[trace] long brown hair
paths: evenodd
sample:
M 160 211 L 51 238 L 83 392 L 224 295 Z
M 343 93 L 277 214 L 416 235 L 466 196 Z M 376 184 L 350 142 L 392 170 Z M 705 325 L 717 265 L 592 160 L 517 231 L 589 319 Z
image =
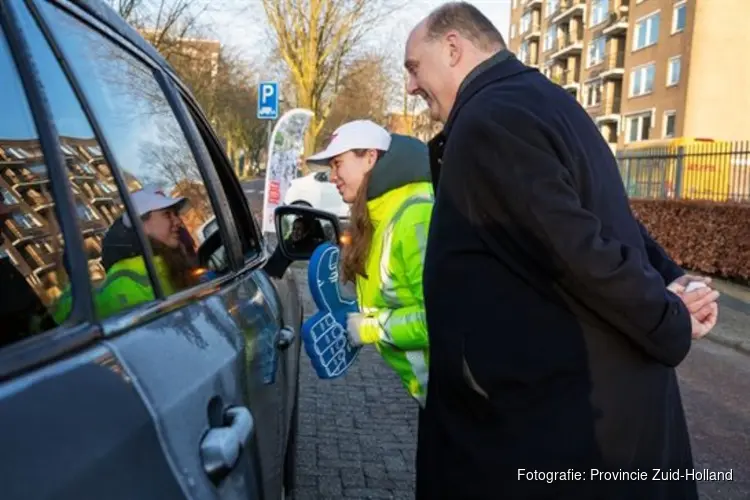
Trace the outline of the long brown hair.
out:
M 172 248 L 159 241 L 149 237 L 150 242 L 154 255 L 162 257 L 166 266 L 170 282 L 176 291 L 180 291 L 189 288 L 198 284 L 199 280 L 195 272 L 195 268 L 189 258 L 181 248 Z
M 367 279 L 366 266 L 374 231 L 374 227 L 371 221 L 367 204 L 368 200 L 368 188 L 374 167 L 364 175 L 350 210 L 349 243 L 342 248 L 342 277 L 344 282 L 355 282 L 358 275 Z M 362 149 L 351 150 L 356 156 L 361 157 L 365 155 L 368 150 Z M 378 151 L 378 161 L 383 156 L 384 152 Z

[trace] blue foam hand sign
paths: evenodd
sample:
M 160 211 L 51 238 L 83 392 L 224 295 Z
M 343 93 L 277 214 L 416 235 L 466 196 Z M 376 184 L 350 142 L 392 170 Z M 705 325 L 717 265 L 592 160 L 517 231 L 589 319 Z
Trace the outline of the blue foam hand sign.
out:
M 340 251 L 338 247 L 330 243 L 325 243 L 317 247 L 310 259 L 308 270 L 308 280 L 311 294 L 318 311 L 304 322 L 302 328 L 302 340 L 308 355 L 318 376 L 323 379 L 330 379 L 342 376 L 358 356 L 361 346 L 355 347 L 350 345 L 346 334 L 347 314 L 358 311 L 356 300 L 348 300 L 342 297 L 339 285 L 339 263 Z

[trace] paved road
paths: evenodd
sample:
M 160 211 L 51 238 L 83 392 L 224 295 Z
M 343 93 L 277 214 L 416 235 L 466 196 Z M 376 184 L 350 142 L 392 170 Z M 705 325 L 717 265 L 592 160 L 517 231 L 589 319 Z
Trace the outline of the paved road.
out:
M 373 349 L 364 349 L 358 361 L 343 378 L 332 381 L 320 381 L 304 357 L 302 365 L 298 484 L 298 500 L 355 499 L 413 499 L 414 461 L 416 434 L 416 408 L 390 369 L 386 367 Z M 733 470 L 733 482 L 700 482 L 699 487 L 702 500 L 750 500 L 750 357 L 708 340 L 694 343 L 693 350 L 679 370 L 684 403 L 688 417 L 697 469 L 715 471 Z M 728 336 L 750 336 L 750 307 L 728 298 L 722 298 L 722 314 L 716 331 Z M 297 280 L 305 297 L 306 313 L 312 312 L 304 271 L 296 270 Z
M 242 186 L 249 202 L 251 211 L 255 214 L 258 220 L 262 212 L 263 202 L 263 195 L 265 180 L 261 178 L 248 181 L 242 182 Z
M 416 409 L 391 371 L 387 368 L 373 349 L 364 349 L 360 358 L 343 378 L 332 381 L 319 381 L 306 359 L 302 363 L 298 485 L 298 500 L 353 498 L 401 499 L 413 498 L 414 460 L 416 433 Z M 695 344 L 692 352 L 679 370 L 683 396 L 691 432 L 697 470 L 724 471 L 733 469 L 733 482 L 705 482 L 698 484 L 702 500 L 750 500 L 750 357 L 710 341 L 703 341 Z M 306 290 L 305 272 L 295 270 L 301 289 Z M 311 313 L 310 298 L 305 296 L 306 313 Z M 750 328 L 750 316 L 744 316 L 745 328 Z M 729 320 L 724 327 L 737 328 L 737 324 Z

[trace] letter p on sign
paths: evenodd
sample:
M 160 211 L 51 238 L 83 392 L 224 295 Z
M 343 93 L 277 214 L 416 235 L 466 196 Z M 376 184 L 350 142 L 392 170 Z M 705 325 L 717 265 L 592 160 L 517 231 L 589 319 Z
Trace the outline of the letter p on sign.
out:
M 257 117 L 260 119 L 270 119 L 274 120 L 278 118 L 279 99 L 278 86 L 278 82 L 260 82 L 258 90 L 258 98 Z

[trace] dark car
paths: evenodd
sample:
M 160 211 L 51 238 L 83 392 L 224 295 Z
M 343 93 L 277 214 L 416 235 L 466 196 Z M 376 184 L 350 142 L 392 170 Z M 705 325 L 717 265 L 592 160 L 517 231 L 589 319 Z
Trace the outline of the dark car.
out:
M 293 485 L 302 306 L 292 278 L 272 279 L 264 269 L 268 255 L 240 185 L 215 135 L 191 94 L 157 52 L 103 3 L 96 1 L 0 0 L 0 333 L 0 496 L 3 500 L 60 499 L 279 499 L 292 493 Z M 157 209 L 142 204 L 162 196 L 179 208 Z M 196 232 L 214 217 L 218 228 L 206 236 Z M 165 227 L 154 222 L 155 213 L 164 215 Z M 151 198 L 133 194 L 148 188 Z

